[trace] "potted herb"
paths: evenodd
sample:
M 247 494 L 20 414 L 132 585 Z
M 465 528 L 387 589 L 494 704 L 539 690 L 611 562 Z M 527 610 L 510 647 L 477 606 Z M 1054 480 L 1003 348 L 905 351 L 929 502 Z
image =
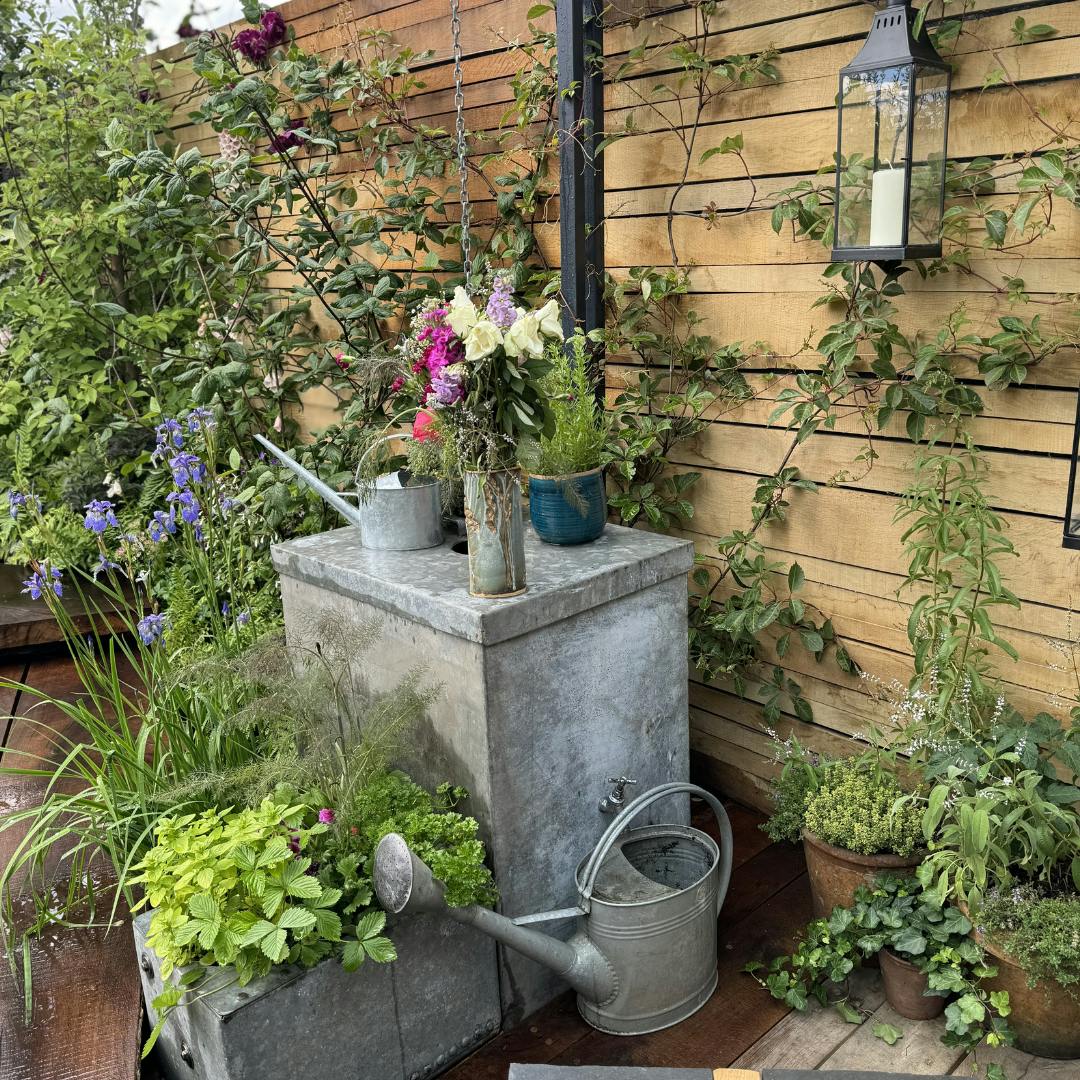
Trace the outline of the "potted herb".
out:
M 879 873 L 913 871 L 921 862 L 921 810 L 901 801 L 906 794 L 895 775 L 887 769 L 883 757 L 873 751 L 848 759 L 828 759 L 811 753 L 791 739 L 781 747 L 782 770 L 772 789 L 776 809 L 765 829 L 773 839 L 803 840 L 815 915 L 823 918 L 836 907 L 850 907 L 857 887 L 873 883 Z
M 1079 972 L 1058 949 L 1071 948 L 1070 926 L 1076 930 L 1077 892 L 1080 887 L 1080 787 L 1080 729 L 1075 722 L 1064 727 L 1053 717 L 1042 713 L 1028 723 L 1000 698 L 991 710 L 974 711 L 966 733 L 932 737 L 922 770 L 931 783 L 922 822 L 930 851 L 918 875 L 938 903 L 953 899 L 971 915 L 977 939 L 999 961 L 995 987 L 1008 990 L 1014 1003 L 1012 1021 L 1020 1048 L 1040 1056 L 1068 1058 L 1080 1057 L 1080 1013 L 1075 984 Z
M 413 432 L 415 438 L 451 440 L 464 474 L 464 505 L 469 557 L 469 593 L 477 597 L 515 596 L 526 589 L 521 483 L 516 450 L 522 437 L 538 437 L 545 423 L 538 382 L 547 368 L 544 358 L 547 342 L 563 340 L 559 311 L 554 299 L 535 311 L 516 306 L 508 279 L 497 275 L 486 289 L 474 296 L 458 286 L 451 301 L 428 300 L 417 311 L 402 353 L 405 367 L 394 383 L 395 408 L 411 400 L 417 406 Z
M 555 344 L 547 350 L 552 369 L 541 385 L 548 404 L 550 434 L 544 433 L 524 456 L 529 473 L 529 503 L 531 523 L 539 538 L 548 544 L 571 545 L 591 542 L 600 536 L 606 523 L 607 507 L 602 460 L 608 429 L 604 412 L 596 398 L 596 387 L 589 375 L 584 335 L 579 333 L 573 336 L 569 350 Z
M 1012 1023 L 1020 1047 L 1038 1056 L 1059 1059 L 1080 1058 L 1080 895 L 1071 891 L 1057 895 L 1029 886 L 1019 886 L 1009 891 L 992 891 L 978 913 L 977 935 L 984 948 L 995 957 L 998 973 L 989 985 L 1008 993 L 1014 1012 Z

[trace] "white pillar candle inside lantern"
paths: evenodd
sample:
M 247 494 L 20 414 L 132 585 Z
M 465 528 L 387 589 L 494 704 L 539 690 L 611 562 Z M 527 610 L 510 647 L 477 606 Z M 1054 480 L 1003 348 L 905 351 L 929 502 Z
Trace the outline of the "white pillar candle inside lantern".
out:
M 878 169 L 874 174 L 872 183 L 870 236 L 869 243 L 871 247 L 900 247 L 903 242 L 903 232 L 905 173 L 903 168 Z

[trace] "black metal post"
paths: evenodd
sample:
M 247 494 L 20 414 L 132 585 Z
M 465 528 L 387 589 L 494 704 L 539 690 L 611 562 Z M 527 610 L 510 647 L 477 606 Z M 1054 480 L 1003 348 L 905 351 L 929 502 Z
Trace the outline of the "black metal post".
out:
M 602 222 L 604 189 L 602 162 L 594 152 L 602 136 L 603 98 L 601 0 L 557 0 L 556 25 L 559 107 L 561 288 L 564 302 L 563 321 L 567 335 L 578 325 L 587 331 L 603 326 L 602 278 L 604 263 Z

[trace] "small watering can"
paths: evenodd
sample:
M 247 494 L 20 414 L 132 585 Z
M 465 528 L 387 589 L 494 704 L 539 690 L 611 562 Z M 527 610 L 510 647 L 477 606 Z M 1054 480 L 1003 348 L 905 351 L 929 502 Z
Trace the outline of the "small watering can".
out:
M 577 992 L 578 1011 L 591 1026 L 613 1035 L 640 1035 L 682 1022 L 704 1005 L 717 986 L 716 924 L 729 884 L 732 862 L 732 834 L 726 811 L 713 794 L 688 783 L 668 783 L 641 794 L 618 814 L 589 856 L 576 869 L 579 906 L 510 919 L 480 906 L 452 908 L 446 906 L 442 886 L 397 833 L 382 838 L 375 854 L 374 883 L 381 906 L 390 913 L 443 912 L 559 973 Z M 625 831 L 630 819 L 660 799 L 687 792 L 707 800 L 719 823 L 721 844 L 695 828 L 676 824 L 651 825 Z M 566 942 L 529 928 L 529 924 L 576 916 L 577 932 Z
M 351 523 L 360 529 L 362 546 L 370 549 L 398 551 L 416 550 L 440 546 L 444 541 L 440 483 L 433 479 L 407 485 L 383 486 L 384 476 L 374 480 L 360 480 L 359 473 L 364 460 L 377 446 L 397 438 L 411 438 L 408 434 L 386 436 L 377 440 L 363 455 L 357 469 L 357 496 L 346 496 L 335 491 L 286 453 L 260 435 L 255 435 L 256 440 L 273 454 Z M 355 497 L 359 504 L 354 506 L 346 500 Z

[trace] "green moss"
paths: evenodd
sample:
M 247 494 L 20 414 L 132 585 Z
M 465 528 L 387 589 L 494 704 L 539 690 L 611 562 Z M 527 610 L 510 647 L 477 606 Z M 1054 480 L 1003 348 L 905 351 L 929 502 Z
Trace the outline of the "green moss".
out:
M 898 802 L 906 794 L 894 776 L 866 763 L 862 758 L 836 763 L 831 767 L 818 788 L 806 801 L 805 827 L 827 843 L 865 855 L 887 853 L 906 857 L 915 850 L 921 840 L 921 815 L 913 805 Z

